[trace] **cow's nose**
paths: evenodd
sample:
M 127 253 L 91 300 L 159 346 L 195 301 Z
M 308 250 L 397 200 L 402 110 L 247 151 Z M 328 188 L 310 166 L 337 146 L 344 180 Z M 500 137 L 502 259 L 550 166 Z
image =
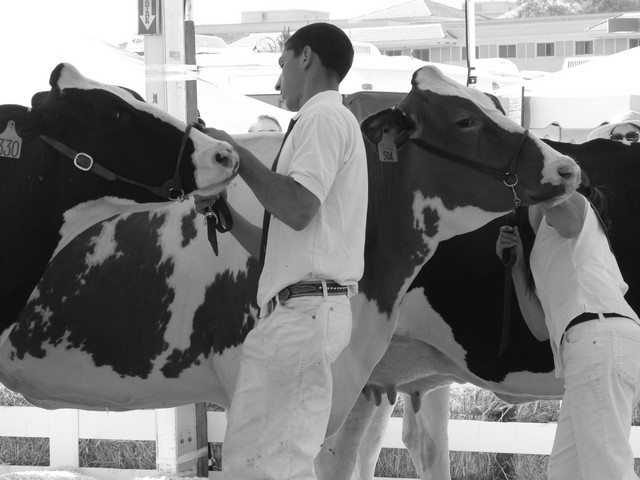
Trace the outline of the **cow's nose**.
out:
M 215 158 L 216 162 L 226 167 L 230 166 L 231 160 L 231 156 L 227 153 L 216 153 Z
M 563 178 L 567 180 L 569 180 L 576 176 L 576 168 L 570 165 L 561 165 L 558 169 L 558 174 Z

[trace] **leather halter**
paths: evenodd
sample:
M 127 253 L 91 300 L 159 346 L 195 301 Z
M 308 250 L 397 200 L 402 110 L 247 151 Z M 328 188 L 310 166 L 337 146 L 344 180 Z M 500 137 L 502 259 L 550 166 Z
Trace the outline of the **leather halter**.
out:
M 523 133 L 516 151 L 509 164 L 505 174 L 504 170 L 481 164 L 481 163 L 470 160 L 452 152 L 444 150 L 421 139 L 409 139 L 424 150 L 428 151 L 439 156 L 464 166 L 495 177 L 502 181 L 504 185 L 511 189 L 513 194 L 513 200 L 516 208 L 520 206 L 522 202 L 518 196 L 515 188 L 519 180 L 517 175 L 518 159 L 528 137 L 528 128 Z M 400 107 L 396 106 L 390 110 L 400 112 L 403 118 L 407 118 L 407 115 Z
M 505 268 L 504 277 L 503 302 L 503 312 L 501 333 L 498 354 L 498 358 L 502 357 L 506 351 L 508 344 L 510 332 L 511 316 L 511 306 L 512 280 L 511 278 L 512 268 L 516 260 L 515 248 L 503 249 L 501 262 Z M 522 212 L 522 208 L 517 208 L 509 212 L 505 217 L 505 224 L 512 227 L 519 227 L 521 222 Z
M 76 167 L 83 171 L 90 171 L 99 176 L 107 180 L 112 181 L 118 180 L 144 189 L 162 198 L 173 200 L 184 201 L 186 196 L 182 187 L 182 181 L 179 170 L 189 134 L 194 125 L 192 122 L 187 127 L 183 135 L 178 155 L 175 171 L 172 178 L 168 180 L 159 186 L 152 186 L 118 175 L 94 161 L 91 155 L 83 152 L 77 152 L 61 142 L 45 135 L 40 135 L 40 138 L 59 152 L 71 159 Z

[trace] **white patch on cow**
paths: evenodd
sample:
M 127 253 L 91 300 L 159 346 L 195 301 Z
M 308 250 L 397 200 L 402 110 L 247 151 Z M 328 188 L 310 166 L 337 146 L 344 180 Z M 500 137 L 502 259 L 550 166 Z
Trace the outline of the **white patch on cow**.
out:
M 237 152 L 227 142 L 214 140 L 214 139 L 197 130 L 192 129 L 189 135 L 193 142 L 194 146 L 194 151 L 193 156 L 195 167 L 195 177 L 198 190 L 192 193 L 202 196 L 211 196 L 217 194 L 226 188 L 229 182 L 234 177 L 228 177 L 221 181 L 217 180 L 221 178 L 220 171 L 225 166 L 218 163 L 217 159 L 220 158 L 228 159 L 228 168 L 232 168 L 232 165 L 239 165 L 239 157 Z
M 166 216 L 164 227 L 160 230 L 160 243 L 162 251 L 161 263 L 167 260 L 173 261 L 174 270 L 172 275 L 166 279 L 168 286 L 174 290 L 175 296 L 169 308 L 171 316 L 164 338 L 171 341 L 171 348 L 186 349 L 191 344 L 190 336 L 192 329 L 184 327 L 184 319 L 194 318 L 195 312 L 204 302 L 206 289 L 216 276 L 225 272 L 235 275 L 245 272 L 249 255 L 230 234 L 218 234 L 219 255 L 216 257 L 208 240 L 204 219 L 201 215 L 195 219 L 197 231 L 196 238 L 191 240 L 186 246 L 182 246 L 182 233 L 180 227 L 183 216 L 192 214 L 194 205 L 191 201 L 180 204 L 174 204 L 159 211 Z
M 446 208 L 439 197 L 424 197 L 421 191 L 415 191 L 413 203 L 412 207 L 414 216 L 415 228 L 422 231 L 425 244 L 429 246 L 432 255 L 439 242 L 460 234 L 469 232 L 481 227 L 487 223 L 503 215 L 508 212 L 487 212 L 477 207 L 471 206 L 457 207 L 452 210 Z M 424 210 L 429 209 L 436 211 L 439 218 L 438 225 L 435 227 L 425 225 L 424 220 Z M 435 236 L 429 236 L 429 228 L 438 228 Z
M 117 244 L 114 237 L 115 233 L 115 227 L 118 222 L 103 222 L 100 234 L 91 238 L 90 242 L 93 247 L 93 252 L 88 252 L 85 256 L 85 274 L 88 274 L 90 269 L 98 266 L 111 257 L 118 257 L 117 248 Z
M 483 92 L 474 88 L 466 87 L 446 76 L 435 66 L 428 65 L 418 70 L 415 79 L 416 85 L 420 90 L 427 91 L 431 91 L 439 95 L 460 97 L 470 100 L 478 106 L 489 118 L 506 131 L 513 132 L 522 132 L 523 128 L 503 115 L 495 106 L 489 97 Z
M 555 185 L 567 185 L 567 193 L 564 195 L 555 199 L 550 205 L 556 205 L 565 201 L 580 184 L 581 179 L 580 170 L 574 160 L 567 156 L 563 155 L 543 142 L 536 140 L 544 156 L 544 166 L 542 172 L 542 183 L 549 183 Z M 559 172 L 566 174 L 570 171 L 574 173 L 570 180 L 560 175 Z
M 137 109 L 146 112 L 183 131 L 186 129 L 186 124 L 171 115 L 157 106 L 136 99 L 130 92 L 123 88 L 113 85 L 109 85 L 86 78 L 73 66 L 69 64 L 65 64 L 60 73 L 57 85 L 60 90 L 68 88 L 87 90 L 91 90 L 98 89 L 107 91 L 119 97 Z
M 114 197 L 103 197 L 103 198 L 82 203 L 65 212 L 63 225 L 60 230 L 61 239 L 52 256 L 52 258 L 77 236 L 91 226 L 116 215 L 151 210 L 162 207 L 165 203 L 151 204 L 139 204 L 130 200 L 126 200 Z

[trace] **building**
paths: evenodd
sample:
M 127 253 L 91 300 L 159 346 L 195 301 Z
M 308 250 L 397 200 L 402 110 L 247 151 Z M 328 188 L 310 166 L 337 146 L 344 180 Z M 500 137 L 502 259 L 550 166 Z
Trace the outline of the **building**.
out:
M 505 18 L 504 11 L 515 3 L 505 0 L 477 2 L 475 21 L 476 58 L 483 60 L 497 58 L 509 60 L 521 71 L 534 71 L 551 72 L 561 70 L 566 60 L 578 57 L 584 59 L 612 54 L 640 45 L 640 13 L 572 15 L 535 18 Z M 465 12 L 428 0 L 411 0 L 392 7 L 352 19 L 330 20 L 326 12 L 294 10 L 275 12 L 248 12 L 242 17 L 248 22 L 234 25 L 196 25 L 196 33 L 221 37 L 230 44 L 250 34 L 259 39 L 260 32 L 279 32 L 287 28 L 294 30 L 312 21 L 329 21 L 344 29 L 354 41 L 374 44 L 384 55 L 393 56 L 407 55 L 426 61 L 466 66 L 467 61 Z

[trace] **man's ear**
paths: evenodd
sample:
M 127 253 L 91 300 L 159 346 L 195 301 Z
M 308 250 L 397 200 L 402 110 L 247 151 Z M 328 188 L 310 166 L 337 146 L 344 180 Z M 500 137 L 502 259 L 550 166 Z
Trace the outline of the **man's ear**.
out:
M 308 46 L 305 46 L 302 51 L 300 57 L 301 57 L 302 67 L 304 69 L 309 68 L 310 64 L 311 65 L 314 54 L 313 50 Z

